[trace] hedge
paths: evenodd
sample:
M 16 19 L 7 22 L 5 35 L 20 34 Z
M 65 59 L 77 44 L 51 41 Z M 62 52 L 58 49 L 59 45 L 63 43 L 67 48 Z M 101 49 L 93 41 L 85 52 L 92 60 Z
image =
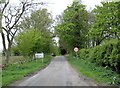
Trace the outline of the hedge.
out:
M 120 40 L 112 40 L 108 41 L 104 42 L 105 43 L 98 46 L 92 48 L 86 49 L 82 49 L 79 51 L 79 55 L 81 59 L 84 59 L 90 62 L 95 63 L 98 65 L 106 67 L 109 67 L 118 72 L 120 72 Z

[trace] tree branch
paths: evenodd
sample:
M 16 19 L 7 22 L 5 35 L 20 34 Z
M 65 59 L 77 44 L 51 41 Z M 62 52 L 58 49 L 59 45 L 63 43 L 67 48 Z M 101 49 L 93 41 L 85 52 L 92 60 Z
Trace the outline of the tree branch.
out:
M 106 37 L 108 37 L 112 34 L 109 34 L 105 36 L 99 41 L 99 45 Z
M 5 3 L 5 4 L 1 12 L 4 13 L 5 9 L 8 5 L 9 4 L 9 0 Z
M 20 12 L 18 19 L 17 17 L 14 23 L 10 28 L 10 29 L 14 29 L 13 28 L 17 23 L 21 17 L 25 10 L 25 7 L 26 3 L 23 3 L 22 10 L 21 14 Z
M 7 32 L 6 28 L 2 27 L 3 30 L 7 33 Z

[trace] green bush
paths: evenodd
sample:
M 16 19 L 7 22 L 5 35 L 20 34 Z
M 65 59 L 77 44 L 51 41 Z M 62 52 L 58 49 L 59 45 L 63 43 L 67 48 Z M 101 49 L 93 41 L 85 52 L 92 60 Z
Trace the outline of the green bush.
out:
M 106 66 L 109 67 L 118 72 L 120 72 L 120 66 L 119 68 L 120 64 L 120 40 L 109 40 L 111 41 L 106 41 L 105 43 L 95 47 L 87 49 L 81 49 L 79 52 L 80 57 L 81 59 L 85 59 L 90 62 L 95 63 L 98 65 L 106 67 Z
M 80 55 L 79 55 L 81 59 L 85 59 L 87 57 L 88 53 L 89 53 L 87 49 L 81 49 L 80 51 Z

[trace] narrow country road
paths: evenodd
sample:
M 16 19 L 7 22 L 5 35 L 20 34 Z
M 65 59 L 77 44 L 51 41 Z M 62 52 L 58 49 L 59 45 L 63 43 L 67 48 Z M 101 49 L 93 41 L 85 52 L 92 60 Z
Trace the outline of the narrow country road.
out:
M 35 75 L 25 80 L 18 84 L 16 85 L 19 86 L 96 86 L 95 84 L 89 81 L 84 79 L 84 78 L 79 76 L 79 75 L 70 65 L 67 60 L 64 56 L 58 56 L 54 58 L 48 67 L 47 67 L 41 71 L 39 72 Z

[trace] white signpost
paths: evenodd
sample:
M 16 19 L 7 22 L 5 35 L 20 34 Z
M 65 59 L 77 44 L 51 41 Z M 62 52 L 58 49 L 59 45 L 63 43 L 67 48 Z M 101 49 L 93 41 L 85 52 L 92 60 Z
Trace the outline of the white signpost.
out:
M 42 61 L 43 63 L 44 53 L 36 53 L 35 56 L 36 59 L 42 58 Z
M 36 53 L 35 56 L 35 58 L 44 58 L 44 53 Z
M 76 58 L 78 59 L 78 53 L 77 52 L 79 51 L 78 47 L 75 47 L 74 50 L 76 54 Z

